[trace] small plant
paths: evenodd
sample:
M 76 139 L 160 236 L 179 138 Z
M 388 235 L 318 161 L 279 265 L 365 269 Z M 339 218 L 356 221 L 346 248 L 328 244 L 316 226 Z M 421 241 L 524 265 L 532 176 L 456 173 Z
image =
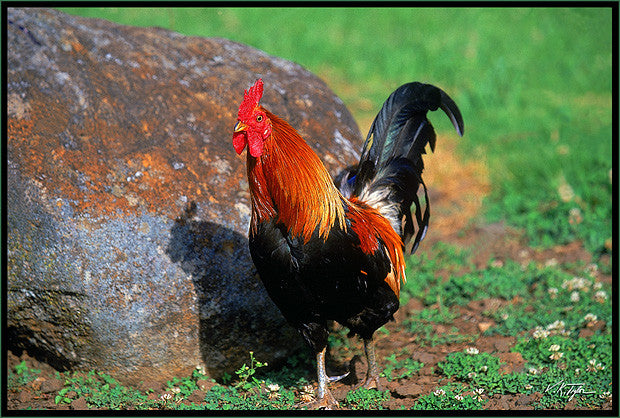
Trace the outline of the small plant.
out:
M 387 390 L 383 392 L 372 389 L 360 388 L 356 390 L 348 392 L 344 401 L 345 405 L 355 410 L 378 410 L 385 409 L 382 404 L 382 403 L 390 399 L 390 392 Z
M 396 360 L 396 354 L 393 354 L 385 359 L 389 363 L 385 369 L 383 374 L 389 382 L 390 381 L 407 378 L 418 372 L 424 365 L 424 364 L 414 360 L 410 358 L 406 358 L 402 360 Z M 400 373 L 396 373 L 396 370 L 400 370 Z
M 235 386 L 236 389 L 249 390 L 254 387 L 258 387 L 262 383 L 253 375 L 256 373 L 256 369 L 267 366 L 267 363 L 263 363 L 255 360 L 254 353 L 250 350 L 250 364 L 249 366 L 244 363 L 235 373 L 239 376 L 239 380 Z
M 14 371 L 11 371 L 9 375 L 7 384 L 9 389 L 16 389 L 29 383 L 35 380 L 41 372 L 41 370 L 30 368 L 27 365 L 25 359 L 14 367 Z

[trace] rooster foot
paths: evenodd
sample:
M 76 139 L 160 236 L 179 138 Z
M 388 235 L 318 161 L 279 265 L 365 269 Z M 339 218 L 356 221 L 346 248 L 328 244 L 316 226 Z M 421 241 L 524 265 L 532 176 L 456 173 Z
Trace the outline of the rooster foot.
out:
M 360 388 L 373 389 L 373 388 L 379 390 L 377 391 L 382 391 L 384 386 L 380 384 L 379 380 L 379 376 L 367 376 L 364 381 L 359 384 L 353 389 L 356 390 Z
M 315 410 L 323 409 L 328 410 L 339 409 L 339 404 L 332 395 L 330 391 L 326 391 L 325 396 L 314 401 L 313 401 L 306 405 L 308 409 Z
M 355 387 L 356 390 L 362 387 L 369 389 L 374 388 L 382 392 L 382 386 L 379 381 L 379 375 L 378 368 L 376 360 L 374 344 L 371 337 L 370 339 L 364 339 L 364 346 L 367 360 L 368 364 L 368 369 L 366 377 L 362 383 Z

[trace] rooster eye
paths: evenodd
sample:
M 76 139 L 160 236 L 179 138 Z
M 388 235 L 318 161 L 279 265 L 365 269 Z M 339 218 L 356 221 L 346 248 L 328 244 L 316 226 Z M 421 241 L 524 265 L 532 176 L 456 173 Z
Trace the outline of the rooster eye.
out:
M 258 115 L 256 118 L 257 123 L 258 122 L 262 122 L 263 118 L 263 116 L 262 115 Z

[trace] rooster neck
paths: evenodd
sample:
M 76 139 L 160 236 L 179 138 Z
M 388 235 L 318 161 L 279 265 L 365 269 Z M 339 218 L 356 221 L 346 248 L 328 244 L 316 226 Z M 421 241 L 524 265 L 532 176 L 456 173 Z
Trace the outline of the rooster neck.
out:
M 320 159 L 295 130 L 287 122 L 270 113 L 266 112 L 272 124 L 272 136 L 265 141 L 263 153 L 260 157 L 255 158 L 248 154 L 247 168 L 252 204 L 251 232 L 255 232 L 260 222 L 275 218 L 287 228 L 290 234 L 302 237 L 306 243 L 317 229 L 320 237 L 326 239 L 332 227 L 346 228 L 345 219 L 344 199 L 333 183 L 332 179 Z

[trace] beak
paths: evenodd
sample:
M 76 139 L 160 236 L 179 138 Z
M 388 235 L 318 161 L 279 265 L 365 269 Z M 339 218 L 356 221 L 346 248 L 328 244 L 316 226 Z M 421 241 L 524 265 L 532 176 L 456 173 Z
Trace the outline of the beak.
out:
M 237 121 L 234 127 L 234 133 L 237 133 L 243 131 L 247 129 L 247 125 L 240 121 Z

